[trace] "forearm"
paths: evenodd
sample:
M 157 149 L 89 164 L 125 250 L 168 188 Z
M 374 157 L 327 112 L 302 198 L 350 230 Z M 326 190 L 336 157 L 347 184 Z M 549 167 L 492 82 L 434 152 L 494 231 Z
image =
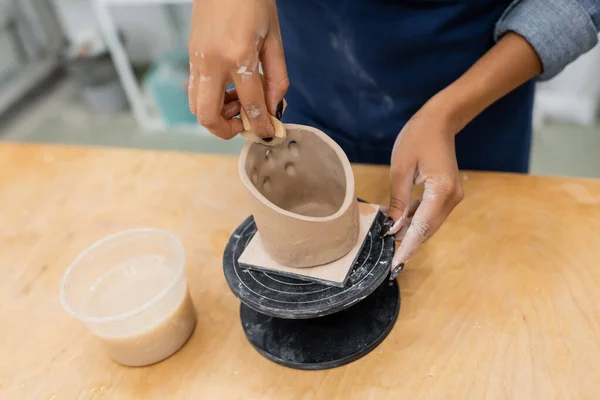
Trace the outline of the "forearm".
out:
M 495 34 L 497 44 L 460 78 L 429 101 L 426 108 L 447 118 L 451 130 L 455 135 L 470 121 L 491 104 L 506 94 L 531 78 L 548 79 L 559 73 L 563 68 L 582 54 L 590 50 L 597 42 L 597 33 L 600 29 L 600 0 L 514 0 L 497 23 Z
M 463 75 L 453 83 L 436 95 L 427 103 L 426 108 L 438 115 L 445 117 L 450 126 L 450 130 L 455 134 L 490 105 L 527 81 L 538 75 L 542 70 L 542 64 L 535 51 L 527 41 L 516 33 L 509 32 Z

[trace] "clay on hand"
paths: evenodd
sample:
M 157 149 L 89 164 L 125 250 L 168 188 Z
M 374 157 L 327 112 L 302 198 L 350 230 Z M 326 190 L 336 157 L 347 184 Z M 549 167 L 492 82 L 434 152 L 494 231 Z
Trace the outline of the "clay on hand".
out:
M 279 144 L 269 147 L 250 142 L 245 145 L 239 158 L 239 174 L 250 194 L 252 212 L 266 252 L 278 263 L 292 267 L 308 267 L 325 264 L 340 258 L 349 252 L 357 242 L 359 231 L 359 216 L 354 184 L 354 177 L 349 161 L 340 147 L 324 133 L 314 128 L 300 125 L 286 124 L 287 137 Z
M 269 116 L 275 131 L 274 137 L 265 139 L 262 138 L 251 130 L 251 124 L 248 116 L 244 109 L 240 109 L 240 117 L 242 121 L 244 130 L 239 134 L 245 139 L 251 142 L 262 144 L 268 146 L 275 146 L 281 144 L 286 138 L 286 130 L 283 123 L 278 119 L 273 116 Z M 287 103 L 283 99 L 283 112 L 287 106 Z

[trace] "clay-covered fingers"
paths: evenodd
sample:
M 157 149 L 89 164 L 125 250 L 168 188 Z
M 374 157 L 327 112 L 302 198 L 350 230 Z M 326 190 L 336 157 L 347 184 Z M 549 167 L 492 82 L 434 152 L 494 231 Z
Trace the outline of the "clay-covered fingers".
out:
M 426 179 L 424 184 L 425 188 L 422 200 L 418 205 L 410 222 L 403 236 L 402 241 L 394 256 L 392 264 L 392 270 L 406 263 L 411 257 L 419 246 L 432 236 L 440 227 L 451 212 L 462 199 L 463 194 L 459 179 L 441 178 Z
M 402 241 L 408 229 L 411 224 L 413 216 L 421 203 L 420 199 L 411 200 L 409 206 L 405 210 L 403 216 L 399 220 L 399 222 L 393 225 L 387 235 L 393 235 L 396 241 Z
M 391 187 L 391 194 L 389 206 L 387 209 L 386 227 L 385 235 L 394 235 L 399 232 L 402 226 L 406 224 L 406 219 L 411 203 L 411 197 L 413 185 L 414 170 L 416 169 L 416 165 L 411 162 L 404 164 L 392 165 L 390 177 Z
M 260 56 L 265 79 L 265 96 L 267 107 L 271 115 L 276 116 L 278 104 L 282 101 L 288 89 L 290 84 L 285 61 L 282 42 L 280 37 L 279 32 L 273 32 L 266 37 Z
M 229 120 L 239 115 L 241 107 L 235 88 L 233 88 L 226 91 L 224 97 L 224 103 L 220 114 L 227 120 Z M 196 70 L 190 62 L 190 74 L 188 80 L 188 94 L 190 111 L 195 115 L 197 114 L 198 79 L 198 75 Z
M 241 109 L 241 105 L 238 101 L 234 101 L 232 102 L 226 103 L 223 107 L 221 115 L 227 120 L 230 120 L 240 114 Z
M 272 137 L 276 132 L 270 121 L 270 115 L 275 114 L 282 97 L 280 93 L 286 86 L 284 79 L 276 76 L 286 75 L 277 12 L 276 2 L 272 0 L 194 0 L 192 10 L 188 51 L 191 64 L 189 93 L 190 99 L 190 108 L 197 117 L 199 122 L 215 135 L 227 139 L 245 130 L 244 125 L 255 134 L 262 137 Z M 275 80 L 268 78 L 269 82 L 266 102 L 259 70 L 261 54 L 265 56 L 268 72 Z M 225 87 L 231 82 L 235 84 L 237 91 L 235 99 L 224 95 Z M 241 119 L 234 118 L 239 112 Z M 264 49 L 266 41 L 269 45 Z
M 406 231 L 412 220 L 413 216 L 421 202 L 421 199 L 415 199 L 410 201 L 409 206 L 404 209 L 402 216 L 395 221 L 393 218 L 389 217 L 389 206 L 381 206 L 380 211 L 386 215 L 386 220 L 388 220 L 388 226 L 386 231 L 381 234 L 384 236 L 392 236 L 393 234 L 395 240 L 398 241 L 402 240 Z
M 275 133 L 274 127 L 271 123 L 265 100 L 262 81 L 259 73 L 256 69 L 251 70 L 247 67 L 243 65 L 233 72 L 233 78 L 241 106 L 247 117 L 250 125 L 249 130 L 262 138 L 266 138 L 273 137 Z
M 236 89 L 233 88 L 226 91 L 224 99 L 224 103 L 222 111 L 222 116 L 228 120 L 233 118 L 239 115 L 241 109 L 241 105 L 238 98 Z
M 227 90 L 226 90 L 224 98 L 225 105 L 226 104 L 233 101 L 239 101 L 239 96 L 238 96 L 236 88 L 235 87 Z
M 230 106 L 225 110 L 224 105 L 226 94 L 224 89 L 226 80 L 226 76 L 206 75 L 199 74 L 198 85 L 197 83 L 196 114 L 198 122 L 214 135 L 227 140 L 232 138 L 244 129 L 242 123 L 239 119 L 232 118 L 240 111 L 236 110 L 235 105 Z

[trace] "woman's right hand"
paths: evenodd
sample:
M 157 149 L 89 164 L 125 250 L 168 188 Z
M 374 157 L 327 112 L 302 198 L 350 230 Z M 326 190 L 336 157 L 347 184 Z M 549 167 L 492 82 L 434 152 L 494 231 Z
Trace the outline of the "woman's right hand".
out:
M 269 118 L 269 114 L 274 115 L 289 86 L 289 81 L 286 68 L 275 0 L 194 0 L 189 45 L 190 71 L 188 90 L 191 112 L 197 116 L 199 123 L 213 134 L 224 139 L 231 139 L 244 129 L 240 119 L 234 118 L 243 108 L 250 122 L 251 130 L 262 137 L 273 137 L 274 129 Z M 264 89 L 258 69 L 260 60 L 265 78 Z M 225 92 L 226 87 L 233 82 L 236 88 Z

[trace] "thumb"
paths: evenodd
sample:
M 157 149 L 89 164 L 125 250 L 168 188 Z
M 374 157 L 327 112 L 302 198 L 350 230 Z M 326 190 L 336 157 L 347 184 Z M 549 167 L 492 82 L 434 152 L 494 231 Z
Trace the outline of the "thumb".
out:
M 414 173 L 413 168 L 392 168 L 391 172 L 390 181 L 391 186 L 390 193 L 390 201 L 387 215 L 388 217 L 387 223 L 390 224 L 390 218 L 393 222 L 386 234 L 389 235 L 394 235 L 401 229 L 405 222 L 411 198 L 413 183 L 413 179 Z

